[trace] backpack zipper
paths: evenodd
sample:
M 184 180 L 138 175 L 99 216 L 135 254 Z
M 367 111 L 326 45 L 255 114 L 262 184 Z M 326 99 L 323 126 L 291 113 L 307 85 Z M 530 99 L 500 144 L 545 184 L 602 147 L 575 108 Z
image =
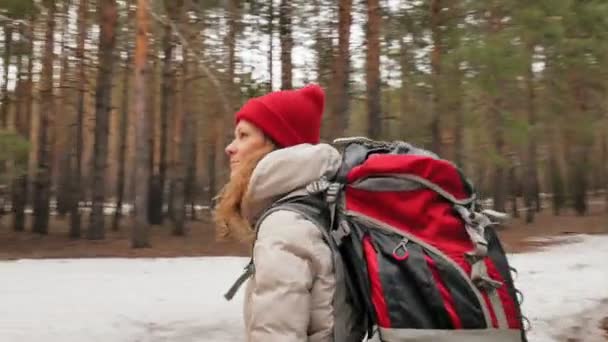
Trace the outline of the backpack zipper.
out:
M 347 212 L 348 215 L 358 220 L 365 221 L 380 228 L 400 235 L 407 239 L 416 243 L 435 254 L 440 258 L 445 261 L 457 270 L 457 271 L 470 287 L 476 296 L 482 310 L 487 327 L 489 330 L 493 327 L 489 309 L 485 302 L 481 293 L 477 287 L 473 283 L 469 276 L 462 270 L 458 264 L 457 264 L 437 248 L 421 240 L 413 235 L 396 229 L 387 224 L 367 216 L 362 215 L 354 212 Z

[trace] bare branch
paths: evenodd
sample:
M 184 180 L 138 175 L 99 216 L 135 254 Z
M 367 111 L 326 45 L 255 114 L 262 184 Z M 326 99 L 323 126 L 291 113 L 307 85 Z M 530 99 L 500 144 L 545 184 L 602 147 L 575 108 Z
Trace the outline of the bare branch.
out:
M 229 102 L 226 97 L 224 89 L 219 81 L 207 66 L 203 61 L 202 63 L 202 58 L 198 58 L 198 63 L 195 63 L 211 81 L 213 85 L 217 90 L 221 100 L 223 106 L 226 113 L 231 113 Z M 160 23 L 166 25 L 170 25 L 173 31 L 180 41 L 184 49 L 193 53 L 199 57 L 202 57 L 196 53 L 195 49 L 192 49 L 189 43 L 185 38 L 176 25 L 172 20 L 163 18 L 155 12 L 149 7 L 149 12 L 154 19 Z

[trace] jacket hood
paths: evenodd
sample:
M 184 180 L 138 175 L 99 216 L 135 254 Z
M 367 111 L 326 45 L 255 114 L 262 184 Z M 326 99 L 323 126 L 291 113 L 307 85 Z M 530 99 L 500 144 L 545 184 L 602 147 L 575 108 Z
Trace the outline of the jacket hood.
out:
M 308 184 L 322 177 L 333 178 L 339 169 L 342 161 L 340 153 L 333 146 L 326 144 L 302 144 L 273 151 L 264 157 L 255 168 L 251 176 L 242 209 L 243 216 L 251 223 L 255 222 L 261 213 L 276 201 L 284 197 L 303 191 Z

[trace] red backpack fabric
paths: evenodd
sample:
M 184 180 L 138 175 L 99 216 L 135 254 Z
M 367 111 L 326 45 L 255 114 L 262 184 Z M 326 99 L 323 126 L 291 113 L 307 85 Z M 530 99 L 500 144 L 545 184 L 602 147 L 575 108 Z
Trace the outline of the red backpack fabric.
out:
M 481 210 L 474 189 L 455 165 L 432 154 L 402 142 L 386 143 L 357 139 L 346 143 L 343 166 L 334 180 L 322 180 L 308 187 L 310 193 L 321 195 L 330 208 L 330 233 L 332 246 L 342 257 L 349 276 L 353 295 L 367 316 L 370 331 L 377 330 L 382 341 L 526 341 L 521 311 L 506 255 L 492 226 L 499 213 Z

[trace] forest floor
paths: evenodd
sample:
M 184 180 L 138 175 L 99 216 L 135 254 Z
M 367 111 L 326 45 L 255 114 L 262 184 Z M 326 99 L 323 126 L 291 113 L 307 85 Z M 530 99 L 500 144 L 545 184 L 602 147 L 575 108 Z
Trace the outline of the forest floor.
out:
M 124 219 L 119 230 L 115 231 L 107 227 L 105 240 L 70 239 L 68 235 L 69 227 L 69 217 L 63 218 L 52 216 L 48 235 L 42 235 L 30 232 L 28 224 L 26 232 L 14 232 L 11 227 L 12 217 L 6 216 L 0 220 L 0 260 L 28 258 L 77 258 L 100 257 L 169 257 L 192 256 L 246 256 L 250 247 L 246 244 L 228 241 L 216 241 L 212 224 L 207 211 L 198 212 L 198 220 L 188 222 L 186 236 L 174 236 L 171 232 L 171 223 L 167 220 L 163 226 L 150 226 L 150 248 L 134 249 L 130 247 L 130 236 L 131 218 Z M 578 216 L 570 210 L 566 210 L 559 216 L 553 216 L 551 209 L 545 209 L 536 215 L 533 223 L 525 224 L 523 214 L 518 218 L 514 218 L 497 230 L 507 252 L 517 253 L 556 243 L 561 240 L 548 238 L 573 234 L 608 234 L 608 218 L 603 201 L 591 200 L 588 215 Z M 87 220 L 83 219 L 83 236 L 86 236 L 86 226 Z M 110 227 L 111 217 L 107 217 L 106 222 Z

